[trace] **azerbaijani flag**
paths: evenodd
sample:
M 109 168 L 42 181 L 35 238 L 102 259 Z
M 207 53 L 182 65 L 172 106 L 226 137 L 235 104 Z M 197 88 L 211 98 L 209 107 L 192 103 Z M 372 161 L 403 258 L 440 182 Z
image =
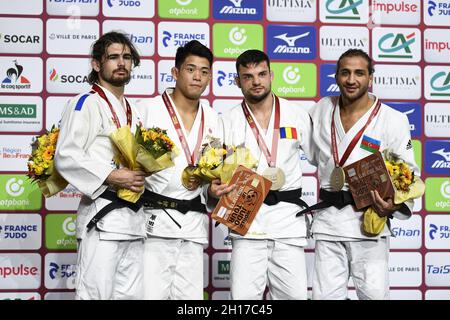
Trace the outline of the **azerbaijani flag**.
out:
M 297 133 L 296 128 L 292 127 L 280 127 L 280 138 L 283 139 L 297 139 Z
M 380 149 L 381 141 L 371 138 L 365 135 L 364 135 L 360 146 L 361 148 L 370 152 L 374 153 Z

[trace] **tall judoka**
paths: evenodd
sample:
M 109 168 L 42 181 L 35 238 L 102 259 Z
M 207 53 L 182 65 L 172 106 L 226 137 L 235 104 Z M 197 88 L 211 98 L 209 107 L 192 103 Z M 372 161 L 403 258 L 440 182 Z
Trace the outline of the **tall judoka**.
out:
M 61 122 L 61 129 L 55 155 L 56 168 L 65 179 L 83 194 L 78 210 L 77 219 L 78 256 L 77 260 L 76 299 L 140 299 L 142 295 L 142 275 L 143 241 L 145 235 L 143 210 L 121 204 L 116 195 L 116 188 L 124 188 L 137 192 L 143 189 L 145 176 L 143 172 L 120 168 L 115 163 L 115 149 L 108 135 L 118 128 L 127 125 L 133 129 L 140 120 L 135 109 L 124 96 L 125 85 L 129 82 L 132 68 L 140 64 L 140 57 L 133 45 L 123 33 L 111 32 L 103 35 L 92 46 L 92 70 L 88 78 L 92 88 L 90 92 L 81 94 L 69 101 L 65 108 Z
M 245 145 L 258 160 L 257 172 L 272 181 L 272 189 L 266 198 L 245 237 L 231 232 L 232 243 L 231 266 L 231 299 L 262 299 L 266 286 L 269 286 L 269 299 L 307 299 L 307 285 L 304 246 L 306 245 L 307 225 L 303 216 L 295 216 L 306 205 L 301 198 L 302 176 L 300 161 L 300 148 L 308 155 L 310 143 L 311 125 L 308 113 L 287 100 L 278 97 L 271 91 L 271 83 L 274 77 L 268 56 L 260 50 L 248 50 L 241 54 L 236 61 L 237 76 L 236 83 L 244 95 L 243 101 L 224 114 L 223 119 L 227 144 Z M 218 187 L 212 183 L 211 187 L 212 193 Z
M 419 172 L 414 160 L 408 120 L 405 115 L 380 102 L 376 95 L 367 92 L 372 83 L 374 69 L 371 58 L 364 52 L 356 49 L 350 49 L 338 59 L 335 78 L 341 93 L 339 97 L 324 97 L 309 111 L 313 122 L 313 140 L 317 148 L 313 161 L 317 165 L 321 189 L 318 197 L 334 205 L 316 211 L 312 226 L 313 236 L 315 240 L 315 260 L 313 282 L 313 299 L 347 299 L 347 283 L 351 275 L 359 299 L 389 299 L 388 262 L 390 232 L 387 225 L 378 237 L 369 237 L 361 232 L 363 210 L 357 212 L 352 205 L 352 198 L 344 181 L 342 173 L 342 167 L 364 158 L 376 150 L 382 151 L 390 148 L 409 164 L 417 176 Z M 411 215 L 412 200 L 400 206 L 393 204 L 392 199 L 382 199 L 377 192 L 371 194 L 375 203 L 374 207 L 378 215 L 406 219 Z
M 208 244 L 208 218 L 203 198 L 204 189 L 199 181 L 190 175 L 191 167 L 197 163 L 201 146 L 211 137 L 222 138 L 217 113 L 210 107 L 199 101 L 210 81 L 213 56 L 211 51 L 198 41 L 193 40 L 178 48 L 176 53 L 175 64 L 171 71 L 176 82 L 175 88 L 168 88 L 162 95 L 149 99 L 143 99 L 136 104 L 143 117 L 144 126 L 148 128 L 155 126 L 167 130 L 168 136 L 175 142 L 180 154 L 174 158 L 175 166 L 156 173 L 146 179 L 147 195 L 145 199 L 144 209 L 147 218 L 146 227 L 148 238 L 145 243 L 144 274 L 145 299 L 165 299 L 180 300 L 203 299 L 203 245 Z

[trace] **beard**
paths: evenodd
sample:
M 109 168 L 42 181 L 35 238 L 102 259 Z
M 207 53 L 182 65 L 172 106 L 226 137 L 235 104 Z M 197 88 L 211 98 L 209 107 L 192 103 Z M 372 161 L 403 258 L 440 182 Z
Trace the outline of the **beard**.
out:
M 102 80 L 116 87 L 121 87 L 129 83 L 129 82 L 131 78 L 131 73 L 127 70 L 123 68 L 122 68 L 114 70 L 110 75 L 107 75 L 103 69 L 100 72 L 100 76 Z M 115 73 L 119 71 L 125 71 L 127 75 L 123 76 L 116 76 Z
M 258 103 L 262 101 L 271 93 L 271 89 L 267 89 L 269 90 L 266 90 L 262 93 L 258 95 L 253 95 L 255 94 L 248 93 L 245 95 L 244 95 L 246 100 L 251 103 Z

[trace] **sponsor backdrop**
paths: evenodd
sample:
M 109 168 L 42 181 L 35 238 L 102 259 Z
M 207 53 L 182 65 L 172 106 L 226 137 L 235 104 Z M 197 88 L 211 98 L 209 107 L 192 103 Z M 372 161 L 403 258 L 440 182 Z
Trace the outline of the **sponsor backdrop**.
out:
M 136 45 L 143 57 L 142 65 L 134 71 L 133 78 L 125 92 L 132 98 L 149 97 L 162 93 L 165 88 L 175 84 L 170 72 L 177 47 L 194 38 L 212 49 L 215 55 L 212 82 L 202 98 L 221 113 L 240 101 L 241 94 L 234 82 L 235 73 L 234 60 L 243 51 L 252 48 L 264 50 L 270 56 L 275 76 L 272 90 L 278 95 L 295 101 L 299 108 L 311 108 L 321 96 L 340 94 L 334 78 L 336 58 L 348 48 L 359 48 L 368 51 L 375 61 L 374 92 L 386 103 L 407 115 L 410 121 L 413 147 L 427 187 L 426 195 L 415 203 L 414 216 L 406 221 L 393 220 L 390 261 L 391 297 L 395 299 L 450 299 L 450 0 L 417 1 L 413 0 L 214 0 L 18 0 L 0 2 L 0 299 L 73 299 L 76 253 L 75 222 L 80 193 L 70 186 L 52 198 L 44 199 L 36 185 L 31 184 L 26 175 L 26 163 L 29 156 L 31 138 L 58 124 L 66 99 L 89 89 L 86 78 L 89 69 L 89 51 L 91 43 L 106 31 L 123 29 Z M 210 226 L 210 245 L 204 249 L 204 283 L 206 299 L 225 299 L 229 298 L 230 241 L 223 226 L 216 228 Z M 309 204 L 316 203 L 318 186 L 315 168 L 304 162 L 304 196 Z M 310 241 L 307 250 L 308 276 L 312 271 L 314 243 Z M 350 299 L 357 299 L 353 285 L 350 280 Z

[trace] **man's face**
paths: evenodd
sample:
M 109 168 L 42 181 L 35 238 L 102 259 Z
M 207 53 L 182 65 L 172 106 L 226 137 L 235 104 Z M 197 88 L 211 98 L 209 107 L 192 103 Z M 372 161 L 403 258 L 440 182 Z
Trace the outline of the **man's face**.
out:
M 350 102 L 356 101 L 367 93 L 370 86 L 371 86 L 373 77 L 369 75 L 368 66 L 368 62 L 363 57 L 356 56 L 352 57 L 346 57 L 341 60 L 338 72 L 336 74 L 336 82 L 339 87 L 342 97 Z
M 112 43 L 106 50 L 101 62 L 94 60 L 93 63 L 93 67 L 99 74 L 99 79 L 100 83 L 105 82 L 113 86 L 122 87 L 130 81 L 132 65 L 132 57 L 131 52 L 129 47 L 125 45 L 117 43 Z
M 193 55 L 189 55 L 182 64 L 179 69 L 175 67 L 172 68 L 172 74 L 176 81 L 176 89 L 180 91 L 186 98 L 193 100 L 198 100 L 205 90 L 211 78 L 211 67 L 208 59 Z
M 251 103 L 257 103 L 265 99 L 271 92 L 271 83 L 273 79 L 273 73 L 270 71 L 266 61 L 261 62 L 261 63 L 244 66 L 239 66 L 238 75 L 236 79 L 236 83 L 241 90 L 246 100 Z

